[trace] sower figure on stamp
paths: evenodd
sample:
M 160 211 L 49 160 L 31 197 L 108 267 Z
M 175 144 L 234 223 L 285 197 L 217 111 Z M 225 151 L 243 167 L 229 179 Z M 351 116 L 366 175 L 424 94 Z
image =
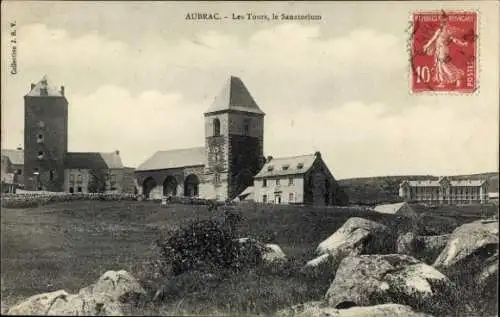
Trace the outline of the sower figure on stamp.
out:
M 426 54 L 433 55 L 435 56 L 435 81 L 439 82 L 438 87 L 443 87 L 447 84 L 454 84 L 458 87 L 460 86 L 461 80 L 464 75 L 464 71 L 454 65 L 449 53 L 449 46 L 452 42 L 460 46 L 467 46 L 468 43 L 453 36 L 454 31 L 448 24 L 448 16 L 443 12 L 440 17 L 440 26 L 430 40 L 424 45 L 423 49 Z

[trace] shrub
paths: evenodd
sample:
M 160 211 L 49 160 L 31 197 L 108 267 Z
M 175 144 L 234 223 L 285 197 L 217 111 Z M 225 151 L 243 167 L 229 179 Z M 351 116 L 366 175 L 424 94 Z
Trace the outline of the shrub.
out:
M 261 255 L 259 249 L 248 244 L 241 244 L 237 239 L 237 225 L 241 219 L 239 215 L 229 212 L 225 212 L 223 216 L 216 217 L 209 220 L 195 220 L 180 228 L 166 233 L 165 237 L 158 240 L 157 243 L 161 251 L 162 256 L 172 275 L 179 275 L 185 272 L 196 270 L 214 272 L 227 269 L 237 271 L 250 266 L 255 266 L 260 263 Z

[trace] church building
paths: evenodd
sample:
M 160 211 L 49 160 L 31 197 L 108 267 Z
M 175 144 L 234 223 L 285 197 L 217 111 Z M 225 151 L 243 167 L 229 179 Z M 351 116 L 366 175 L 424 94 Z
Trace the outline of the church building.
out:
M 276 171 L 270 177 L 267 170 L 270 165 L 263 154 L 264 122 L 265 113 L 259 107 L 240 78 L 231 76 L 213 103 L 204 114 L 205 140 L 203 147 L 158 151 L 138 167 L 135 172 L 139 192 L 149 199 L 159 199 L 165 196 L 180 196 L 197 197 L 222 201 L 235 199 L 243 193 L 258 191 L 255 196 L 259 202 L 268 202 L 266 197 L 277 203 L 308 203 L 326 205 L 336 204 L 346 200 L 332 175 L 318 152 L 313 155 L 294 158 L 275 159 L 271 165 L 276 165 Z M 282 195 L 267 194 L 270 188 L 262 185 L 269 177 L 269 184 L 282 176 L 288 178 L 298 176 L 282 200 Z M 286 162 L 304 167 L 293 166 L 287 171 L 279 171 Z M 278 185 L 279 189 L 286 188 Z

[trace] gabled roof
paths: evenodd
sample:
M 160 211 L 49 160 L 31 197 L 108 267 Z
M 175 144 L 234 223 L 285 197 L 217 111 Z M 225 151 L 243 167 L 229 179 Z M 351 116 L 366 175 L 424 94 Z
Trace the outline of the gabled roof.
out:
M 62 93 L 57 88 L 49 86 L 48 80 L 46 75 L 44 75 L 42 79 L 36 84 L 34 86 L 26 96 L 48 97 L 64 97 Z M 44 91 L 45 89 L 46 93 Z
M 317 157 L 314 153 L 309 155 L 295 156 L 291 157 L 273 158 L 269 161 L 267 161 L 259 173 L 254 177 L 257 178 L 279 176 L 292 175 L 303 174 L 307 172 L 313 165 Z
M 231 76 L 228 81 L 205 114 L 221 111 L 234 110 L 254 113 L 264 115 L 264 112 L 259 107 L 239 77 Z
M 399 203 L 390 204 L 386 204 L 376 205 L 378 206 L 374 207 L 374 210 L 380 213 L 391 214 L 395 214 L 402 208 L 408 204 L 405 202 L 401 202 Z
M 197 166 L 205 164 L 205 147 L 198 147 L 192 148 L 181 149 L 162 151 L 157 151 L 153 156 L 148 159 L 137 168 L 136 171 L 157 170 L 174 168 L 178 168 L 190 166 Z
M 65 168 L 74 169 L 113 169 L 124 168 L 120 157 L 117 152 L 70 152 L 66 154 L 65 163 Z
M 18 165 L 24 165 L 24 152 L 23 150 L 3 149 L 1 151 L 1 155 L 4 156 L 6 156 L 9 160 L 11 164 Z

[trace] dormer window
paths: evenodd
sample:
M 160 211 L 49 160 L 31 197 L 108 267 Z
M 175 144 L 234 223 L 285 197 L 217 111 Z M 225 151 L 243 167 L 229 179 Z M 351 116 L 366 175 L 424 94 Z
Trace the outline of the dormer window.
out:
M 302 169 L 303 167 L 303 163 L 298 163 L 297 168 L 298 169 Z
M 272 166 L 268 166 L 267 170 L 270 172 L 273 171 L 274 167 Z
M 290 165 L 285 165 L 283 166 L 282 167 L 283 172 L 284 171 L 288 170 L 289 166 Z

